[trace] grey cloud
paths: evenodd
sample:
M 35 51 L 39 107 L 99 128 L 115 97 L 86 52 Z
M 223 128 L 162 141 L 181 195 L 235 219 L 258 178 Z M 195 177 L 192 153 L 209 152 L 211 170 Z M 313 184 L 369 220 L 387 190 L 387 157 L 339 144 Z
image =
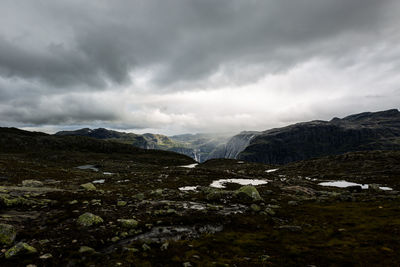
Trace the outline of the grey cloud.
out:
M 42 41 L 42 46 L 37 49 L 29 45 L 30 38 L 12 42 L 3 36 L 0 40 L 0 73 L 6 76 L 15 76 L 25 78 L 39 78 L 56 87 L 64 87 L 72 85 L 89 85 L 97 90 L 106 85 L 108 81 L 119 84 L 129 81 L 129 73 L 136 69 L 156 65 L 161 66 L 161 71 L 156 74 L 155 81 L 161 86 L 182 81 L 188 81 L 206 78 L 222 66 L 264 64 L 267 71 L 277 71 L 285 69 L 310 56 L 330 56 L 330 53 L 344 53 L 343 49 L 350 50 L 355 49 L 363 42 L 368 42 L 381 31 L 382 24 L 386 23 L 385 16 L 395 1 L 388 0 L 379 1 L 371 0 L 342 0 L 330 1 L 326 0 L 270 1 L 181 1 L 177 0 L 155 1 L 104 1 L 83 3 L 79 1 L 41 1 L 41 8 L 35 7 L 36 3 L 25 1 L 21 4 L 10 4 L 3 12 L 15 12 L 20 22 L 2 21 L 3 27 L 14 27 L 13 23 L 24 23 L 24 16 L 38 17 L 43 16 L 37 25 L 29 26 L 29 35 L 34 37 L 37 30 L 44 26 L 54 33 L 60 26 L 59 43 L 55 43 L 51 35 Z M 335 47 L 323 46 L 319 42 L 331 41 L 335 46 L 339 44 L 335 38 L 345 34 L 355 34 L 360 38 L 349 43 L 345 39 L 340 51 L 334 51 Z
M 121 111 L 119 107 L 79 94 L 88 93 L 112 92 L 114 97 L 125 88 L 129 87 L 131 91 L 140 90 L 130 79 L 140 77 L 142 71 L 150 70 L 150 80 L 144 89 L 154 94 L 202 88 L 216 89 L 223 83 L 239 86 L 256 81 L 267 74 L 285 73 L 297 66 L 314 58 L 325 60 L 333 65 L 346 68 L 363 63 L 371 74 L 376 66 L 383 66 L 387 69 L 381 79 L 396 75 L 400 67 L 398 44 L 400 37 L 398 32 L 400 3 L 396 0 L 209 0 L 83 1 L 73 0 L 51 1 L 5 0 L 0 3 L 0 122 L 15 122 L 38 125 L 45 124 L 67 124 L 102 123 L 126 128 L 133 127 L 156 127 L 159 120 L 152 118 L 141 121 L 147 110 L 137 103 L 138 116 L 130 122 L 123 122 L 129 115 L 129 111 Z M 213 77 L 217 73 L 222 73 L 223 79 L 214 81 Z M 188 113 L 186 105 L 175 114 Z M 378 88 L 367 95 L 381 95 Z M 294 88 L 292 92 L 302 92 L 305 88 Z M 167 107 L 171 107 L 172 103 L 162 103 Z M 147 103 L 147 107 L 156 108 Z

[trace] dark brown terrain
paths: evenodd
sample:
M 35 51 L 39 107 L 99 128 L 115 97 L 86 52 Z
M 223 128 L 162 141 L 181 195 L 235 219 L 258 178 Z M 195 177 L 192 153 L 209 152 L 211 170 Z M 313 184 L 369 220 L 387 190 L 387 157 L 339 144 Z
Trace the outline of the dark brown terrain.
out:
M 400 262 L 400 185 L 400 151 L 373 151 L 355 152 L 281 165 L 268 165 L 228 159 L 210 160 L 193 168 L 179 167 L 194 163 L 191 158 L 170 152 L 138 149 L 128 145 L 84 137 L 52 136 L 2 127 L 0 134 L 0 237 L 1 244 L 0 266 L 25 266 L 32 264 L 39 266 L 339 266 L 398 266 Z M 235 183 L 226 183 L 226 188 L 214 188 L 209 185 L 217 179 L 261 179 L 269 183 L 244 187 Z M 361 184 L 370 184 L 369 189 L 354 186 L 350 188 L 325 187 L 318 184 L 323 181 L 344 180 Z M 178 188 L 186 186 L 199 186 L 193 191 L 183 191 Z M 83 217 L 86 212 L 102 217 Z M 78 169 L 77 166 L 90 165 L 91 169 Z M 378 186 L 390 187 L 394 190 L 380 190 Z

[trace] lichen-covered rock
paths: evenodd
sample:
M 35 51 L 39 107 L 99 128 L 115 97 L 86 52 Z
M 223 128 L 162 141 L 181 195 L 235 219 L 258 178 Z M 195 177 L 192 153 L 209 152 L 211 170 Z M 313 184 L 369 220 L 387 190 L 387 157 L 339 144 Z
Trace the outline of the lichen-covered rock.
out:
M 368 186 L 368 190 L 371 192 L 375 192 L 378 193 L 382 191 L 379 186 L 378 184 L 371 184 Z
M 22 185 L 26 187 L 42 187 L 43 185 L 43 183 L 37 180 L 33 180 L 32 179 L 28 180 L 24 180 L 22 181 Z
M 14 241 L 16 235 L 16 231 L 14 227 L 14 226 L 7 224 L 0 224 L 0 244 L 7 245 L 11 245 Z
M 81 183 L 80 188 L 90 191 L 92 191 L 96 190 L 96 187 L 91 183 L 84 183 L 86 184 L 82 184 Z
M 255 212 L 259 212 L 261 210 L 260 206 L 256 204 L 253 204 L 249 207 Z
M 32 254 L 37 253 L 37 250 L 33 247 L 24 242 L 20 242 L 5 252 L 5 258 L 7 259 L 12 257 L 21 255 Z
M 127 205 L 127 202 L 125 201 L 118 201 L 117 204 L 117 206 L 122 207 Z
M 45 260 L 46 259 L 50 259 L 54 256 L 50 253 L 47 253 L 42 255 L 38 258 Z
M 80 203 L 76 200 L 74 200 L 67 202 L 71 205 L 74 205 Z
M 253 201 L 261 201 L 263 200 L 260 195 L 258 191 L 254 186 L 248 185 L 247 186 L 243 186 L 237 190 L 235 192 L 238 197 L 245 197 L 249 198 Z
M 104 222 L 103 221 L 103 219 L 101 217 L 88 212 L 87 212 L 83 214 L 79 216 L 79 217 L 77 220 L 77 224 L 81 226 L 86 226 L 84 227 L 90 226 Z
M 0 197 L 0 203 L 1 203 L 5 206 L 9 207 L 20 206 L 29 206 L 37 204 L 34 200 L 30 200 L 20 196 L 16 197 L 12 197 L 6 194 L 1 194 Z
M 81 246 L 79 250 L 79 253 L 84 254 L 91 254 L 95 252 L 96 251 L 92 248 L 87 246 Z
M 117 220 L 121 225 L 122 227 L 130 229 L 134 228 L 138 226 L 138 221 L 137 221 L 133 219 L 119 219 Z

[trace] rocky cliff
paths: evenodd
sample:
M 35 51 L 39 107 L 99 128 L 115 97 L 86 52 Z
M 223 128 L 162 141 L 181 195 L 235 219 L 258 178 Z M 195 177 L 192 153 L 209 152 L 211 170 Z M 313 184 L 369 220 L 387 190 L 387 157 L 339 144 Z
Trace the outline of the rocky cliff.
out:
M 368 112 L 352 115 L 341 119 L 335 118 L 330 121 L 314 121 L 296 124 L 281 128 L 273 129 L 262 132 L 251 139 L 248 145 L 235 158 L 255 162 L 261 162 L 271 164 L 282 164 L 322 156 L 340 154 L 353 151 L 380 150 L 400 150 L 400 112 L 396 109 L 372 113 Z
M 242 152 L 250 143 L 253 138 L 254 138 L 261 133 L 260 132 L 250 131 L 244 131 L 239 134 L 234 136 L 225 144 L 221 145 L 211 153 L 208 157 L 208 159 L 219 158 L 233 158 L 231 159 L 237 158 L 237 157 L 241 151 Z

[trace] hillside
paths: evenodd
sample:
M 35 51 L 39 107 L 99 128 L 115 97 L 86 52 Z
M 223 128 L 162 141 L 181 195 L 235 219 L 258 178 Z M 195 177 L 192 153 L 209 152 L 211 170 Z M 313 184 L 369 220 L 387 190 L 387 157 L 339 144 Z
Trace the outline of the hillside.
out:
M 49 135 L 44 133 L 24 131 L 14 128 L 0 128 L 0 153 L 26 153 L 37 154 L 46 157 L 57 157 L 57 155 L 64 153 L 96 153 L 113 155 L 117 157 L 130 158 L 137 161 L 160 164 L 174 163 L 179 164 L 188 164 L 194 161 L 188 157 L 172 152 L 141 149 L 131 145 L 107 140 L 101 140 L 90 137 L 82 136 Z
M 377 112 L 367 112 L 348 116 L 342 119 L 335 118 L 330 121 L 314 121 L 294 124 L 286 127 L 273 129 L 262 132 L 253 133 L 250 139 L 248 134 L 243 133 L 232 138 L 228 143 L 231 147 L 243 149 L 240 151 L 234 149 L 235 153 L 229 153 L 233 150 L 226 150 L 222 157 L 233 158 L 255 162 L 260 162 L 270 164 L 283 164 L 296 161 L 330 155 L 335 155 L 353 151 L 386 150 L 400 150 L 400 112 L 395 109 Z M 247 141 L 247 146 L 243 146 Z
M 132 145 L 136 147 L 147 149 L 166 150 L 186 155 L 194 159 L 199 162 L 202 162 L 209 159 L 209 155 L 215 151 L 218 146 L 227 142 L 229 137 L 229 136 L 222 134 L 190 134 L 178 135 L 169 137 L 164 135 L 158 134 L 146 133 L 141 135 L 139 134 L 121 132 L 102 128 L 94 129 L 84 128 L 79 130 L 69 131 L 61 131 L 54 134 L 57 136 L 83 136 L 97 138 L 95 139 L 109 140 Z

